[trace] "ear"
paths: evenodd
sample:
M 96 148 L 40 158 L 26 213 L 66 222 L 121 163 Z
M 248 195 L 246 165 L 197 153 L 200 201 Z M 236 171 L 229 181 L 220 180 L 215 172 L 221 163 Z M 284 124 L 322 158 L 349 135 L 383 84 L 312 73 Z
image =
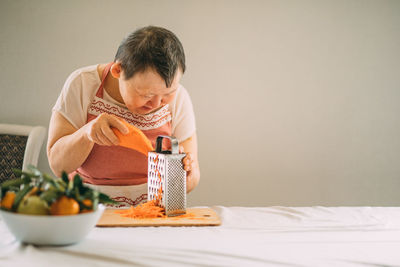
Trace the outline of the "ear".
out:
M 117 63 L 114 63 L 111 67 L 110 71 L 113 77 L 119 79 L 117 78 L 123 77 L 120 75 L 122 75 L 121 71 L 122 71 L 120 62 L 115 62 Z

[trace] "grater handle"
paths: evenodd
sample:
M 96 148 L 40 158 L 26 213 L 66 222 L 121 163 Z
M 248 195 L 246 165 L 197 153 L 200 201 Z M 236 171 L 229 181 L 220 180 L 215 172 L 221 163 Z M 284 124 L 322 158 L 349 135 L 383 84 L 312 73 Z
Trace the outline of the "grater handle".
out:
M 173 136 L 169 136 L 161 135 L 157 137 L 156 144 L 156 152 L 158 153 L 162 153 L 162 144 L 163 138 L 166 138 L 170 140 L 171 142 L 171 153 L 174 154 L 179 154 L 179 144 L 177 138 Z

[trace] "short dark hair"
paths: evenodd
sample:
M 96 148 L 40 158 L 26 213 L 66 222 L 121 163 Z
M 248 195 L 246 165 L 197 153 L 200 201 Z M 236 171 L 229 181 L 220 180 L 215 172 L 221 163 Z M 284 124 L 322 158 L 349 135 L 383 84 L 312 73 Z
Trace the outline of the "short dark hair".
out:
M 152 26 L 148 26 L 136 30 L 127 36 L 121 43 L 115 57 L 115 61 L 119 61 L 124 72 L 124 77 L 126 80 L 131 78 L 134 74 L 145 71 L 150 68 L 153 68 L 164 80 L 167 87 L 170 87 L 177 71 L 179 67 L 183 73 L 185 70 L 185 54 L 181 43 L 175 34 L 168 30 L 160 27 Z

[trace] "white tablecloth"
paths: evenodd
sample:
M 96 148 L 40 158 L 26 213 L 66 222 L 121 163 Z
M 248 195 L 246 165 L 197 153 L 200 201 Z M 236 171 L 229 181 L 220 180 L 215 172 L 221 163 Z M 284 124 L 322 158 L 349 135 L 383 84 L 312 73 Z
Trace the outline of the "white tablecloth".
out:
M 254 208 L 212 206 L 222 218 L 222 225 L 218 227 L 154 227 L 132 228 L 94 228 L 83 242 L 71 246 L 59 247 L 38 247 L 17 243 L 2 221 L 0 221 L 0 266 L 145 266 L 352 266 L 400 266 L 400 208 L 382 207 L 265 207 Z

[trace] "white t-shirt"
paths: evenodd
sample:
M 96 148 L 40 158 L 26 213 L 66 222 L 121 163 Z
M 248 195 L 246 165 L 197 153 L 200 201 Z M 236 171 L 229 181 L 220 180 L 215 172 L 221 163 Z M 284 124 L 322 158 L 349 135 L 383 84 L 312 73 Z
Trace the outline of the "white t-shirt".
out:
M 75 71 L 68 77 L 58 98 L 57 101 L 52 110 L 58 112 L 64 116 L 77 130 L 87 123 L 87 116 L 88 108 L 95 95 L 101 83 L 96 64 L 91 66 L 81 68 Z M 189 95 L 186 89 L 181 85 L 178 86 L 175 98 L 169 105 L 169 110 L 171 114 L 172 135 L 174 136 L 181 142 L 192 136 L 196 132 L 195 119 L 192 103 Z M 112 98 L 104 89 L 103 92 L 103 96 L 104 100 L 111 102 L 122 107 L 127 108 L 125 105 Z

